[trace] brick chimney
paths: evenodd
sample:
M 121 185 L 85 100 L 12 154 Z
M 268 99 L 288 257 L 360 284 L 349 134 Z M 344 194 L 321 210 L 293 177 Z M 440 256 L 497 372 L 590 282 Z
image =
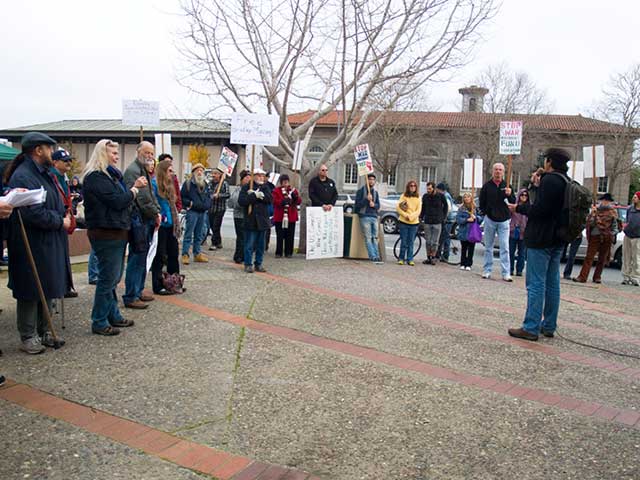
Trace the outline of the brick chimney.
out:
M 462 112 L 483 112 L 484 100 L 485 95 L 490 91 L 483 87 L 472 85 L 472 86 L 459 89 L 458 91 L 462 96 Z

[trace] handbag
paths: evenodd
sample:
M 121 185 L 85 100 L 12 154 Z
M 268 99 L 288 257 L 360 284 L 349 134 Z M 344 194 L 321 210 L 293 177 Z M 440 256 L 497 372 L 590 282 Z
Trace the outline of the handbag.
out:
M 162 274 L 162 282 L 163 286 L 169 293 L 176 294 L 180 294 L 185 291 L 183 285 L 184 285 L 185 275 L 181 275 L 177 273 L 171 274 L 164 272 Z
M 482 231 L 478 222 L 475 221 L 470 224 L 467 237 L 467 241 L 474 243 L 480 243 L 482 240 Z
M 138 209 L 133 209 L 131 216 L 131 226 L 129 232 L 129 248 L 131 252 L 138 254 L 144 253 L 148 251 L 147 228 L 143 222 Z

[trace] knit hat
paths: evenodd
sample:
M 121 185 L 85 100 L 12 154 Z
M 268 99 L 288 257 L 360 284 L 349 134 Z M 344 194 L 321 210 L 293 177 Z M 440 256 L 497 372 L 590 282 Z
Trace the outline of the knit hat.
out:
M 635 192 L 634 196 L 638 196 L 636 197 L 640 198 L 640 191 L 636 191 L 638 192 Z

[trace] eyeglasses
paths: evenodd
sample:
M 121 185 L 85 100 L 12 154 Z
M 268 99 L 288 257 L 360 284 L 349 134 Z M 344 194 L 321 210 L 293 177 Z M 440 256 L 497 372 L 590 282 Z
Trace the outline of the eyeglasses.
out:
M 524 193 L 519 195 L 522 197 L 528 197 L 528 194 Z
M 320 171 L 328 171 L 328 169 L 324 168 L 326 169 L 320 169 Z

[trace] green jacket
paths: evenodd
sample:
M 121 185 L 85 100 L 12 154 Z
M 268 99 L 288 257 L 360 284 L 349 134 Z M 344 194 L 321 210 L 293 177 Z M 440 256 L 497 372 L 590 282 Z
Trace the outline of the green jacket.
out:
M 149 220 L 154 219 L 160 213 L 160 207 L 156 198 L 152 190 L 151 177 L 143 165 L 136 159 L 128 166 L 124 173 L 124 181 L 127 189 L 130 189 L 138 178 L 142 176 L 146 177 L 148 183 L 147 187 L 140 188 L 134 204 L 139 210 L 144 220 Z

